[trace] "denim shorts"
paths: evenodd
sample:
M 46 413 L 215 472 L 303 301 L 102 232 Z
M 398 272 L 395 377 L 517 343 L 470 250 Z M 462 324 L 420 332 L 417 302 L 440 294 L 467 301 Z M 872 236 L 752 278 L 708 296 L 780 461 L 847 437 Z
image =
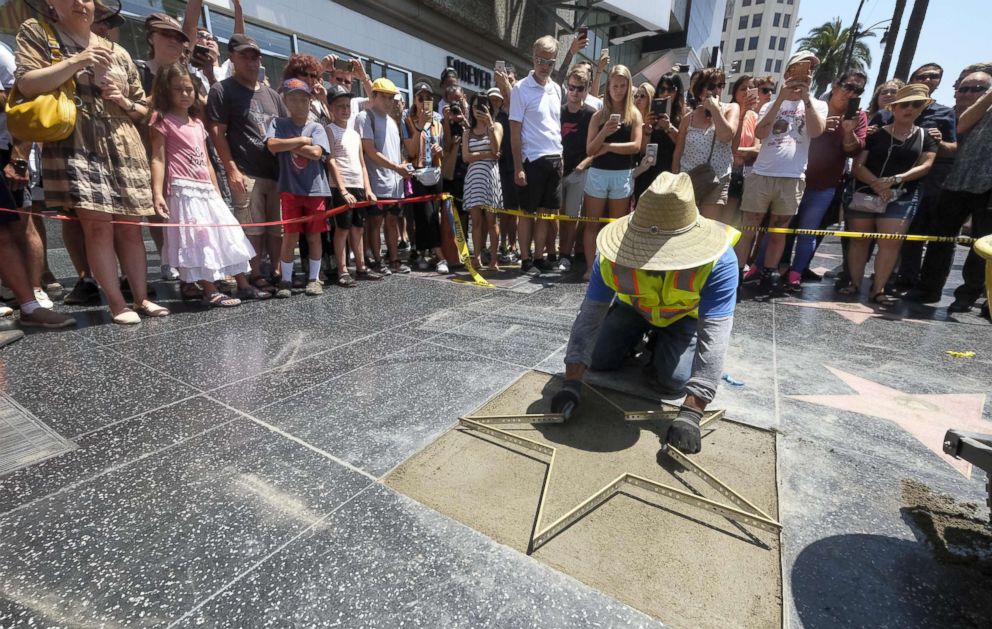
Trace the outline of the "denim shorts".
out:
M 588 169 L 585 187 L 585 193 L 591 197 L 602 199 L 623 199 L 631 196 L 633 191 L 632 176 L 632 171 L 628 169 L 622 170 L 606 170 L 592 167 Z

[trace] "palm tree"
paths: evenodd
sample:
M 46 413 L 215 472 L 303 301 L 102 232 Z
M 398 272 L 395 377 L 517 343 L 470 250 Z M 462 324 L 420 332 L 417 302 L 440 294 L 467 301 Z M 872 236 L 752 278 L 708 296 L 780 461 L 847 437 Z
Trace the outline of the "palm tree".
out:
M 860 24 L 856 24 L 854 29 L 856 33 L 848 67 L 844 68 L 844 60 L 852 30 L 842 26 L 842 19 L 838 17 L 810 30 L 806 36 L 797 41 L 797 49 L 813 52 L 820 62 L 813 76 L 813 86 L 815 95 L 820 98 L 835 79 L 848 69 L 866 72 L 872 61 L 871 52 L 868 47 L 862 40 L 875 36 L 874 32 L 859 32 Z

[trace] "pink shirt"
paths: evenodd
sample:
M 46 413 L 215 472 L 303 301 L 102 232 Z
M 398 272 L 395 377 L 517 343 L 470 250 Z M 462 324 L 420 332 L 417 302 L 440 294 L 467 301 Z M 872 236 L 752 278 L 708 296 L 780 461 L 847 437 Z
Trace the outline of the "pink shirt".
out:
M 166 172 L 166 187 L 165 194 L 170 194 L 172 179 L 179 178 L 207 183 L 211 183 L 207 158 L 202 148 L 207 136 L 202 121 L 192 118 L 184 124 L 182 120 L 170 114 L 162 115 L 155 111 L 151 119 L 150 127 L 161 133 L 165 138 Z

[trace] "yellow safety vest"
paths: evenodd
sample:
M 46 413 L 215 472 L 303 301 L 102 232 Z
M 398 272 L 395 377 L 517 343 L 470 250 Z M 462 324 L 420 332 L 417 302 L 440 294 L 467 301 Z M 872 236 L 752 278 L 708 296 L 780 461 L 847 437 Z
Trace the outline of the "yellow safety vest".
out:
M 713 261 L 696 268 L 675 271 L 651 272 L 620 266 L 600 255 L 600 270 L 604 282 L 615 291 L 618 299 L 632 307 L 653 326 L 665 327 L 687 316 L 697 319 L 701 291 L 717 261 Z M 728 227 L 728 231 L 732 231 L 731 245 L 736 243 L 741 233 Z

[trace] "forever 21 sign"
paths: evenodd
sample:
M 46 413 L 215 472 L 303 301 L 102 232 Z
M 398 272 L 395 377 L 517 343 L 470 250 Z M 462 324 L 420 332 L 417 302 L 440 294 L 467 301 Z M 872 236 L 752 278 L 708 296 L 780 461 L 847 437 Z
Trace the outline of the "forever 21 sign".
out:
M 492 73 L 474 65 L 449 55 L 446 59 L 447 66 L 453 68 L 457 72 L 460 83 L 471 85 L 483 90 L 489 89 L 492 85 Z

